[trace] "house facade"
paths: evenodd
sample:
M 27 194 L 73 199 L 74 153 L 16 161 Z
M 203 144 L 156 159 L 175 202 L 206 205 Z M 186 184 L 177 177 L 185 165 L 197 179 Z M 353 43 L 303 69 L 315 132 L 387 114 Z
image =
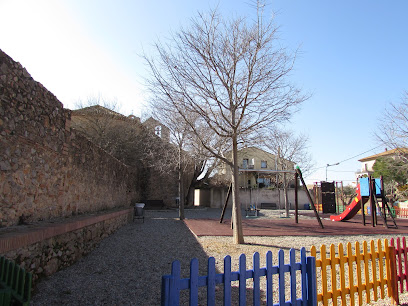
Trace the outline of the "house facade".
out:
M 287 170 L 294 170 L 295 163 L 282 159 L 275 155 L 255 147 L 247 147 L 238 151 L 239 171 L 240 171 L 239 180 L 239 186 L 242 188 L 258 188 L 276 186 L 278 181 L 282 180 L 282 174 L 278 171 Z M 231 168 L 224 163 L 222 166 L 220 173 L 229 177 L 231 176 Z M 287 177 L 288 181 L 293 181 L 292 177 L 289 174 Z
M 369 176 L 373 174 L 374 172 L 373 167 L 375 163 L 378 158 L 387 157 L 396 158 L 402 155 L 408 156 L 408 149 L 406 148 L 397 148 L 395 149 L 389 150 L 385 149 L 385 151 L 378 154 L 377 154 L 360 159 L 361 166 L 360 170 L 356 172 L 356 177 Z

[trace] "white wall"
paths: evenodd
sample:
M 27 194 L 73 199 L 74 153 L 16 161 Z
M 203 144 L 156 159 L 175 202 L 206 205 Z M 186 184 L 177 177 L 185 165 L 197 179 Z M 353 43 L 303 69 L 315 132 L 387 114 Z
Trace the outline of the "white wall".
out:
M 240 194 L 241 205 L 244 208 L 252 204 L 260 208 L 261 203 L 276 203 L 277 208 L 284 209 L 284 194 L 282 189 L 279 194 L 277 190 L 259 189 L 241 189 Z M 227 194 L 227 189 L 214 188 L 210 190 L 202 190 L 196 189 L 195 194 L 194 205 L 197 205 L 214 208 L 223 208 Z M 303 209 L 305 204 L 309 204 L 309 201 L 305 191 L 303 189 L 298 191 L 298 199 L 299 209 Z M 291 209 L 294 209 L 295 201 L 295 193 L 294 189 L 288 189 L 288 200 L 291 205 Z M 228 206 L 231 207 L 231 197 Z M 279 208 L 279 197 L 281 205 Z

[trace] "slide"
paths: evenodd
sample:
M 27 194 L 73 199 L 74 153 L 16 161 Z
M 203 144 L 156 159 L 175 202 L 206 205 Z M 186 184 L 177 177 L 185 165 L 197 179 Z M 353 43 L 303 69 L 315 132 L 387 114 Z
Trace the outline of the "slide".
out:
M 351 204 L 347 206 L 345 210 L 339 215 L 331 215 L 330 218 L 333 221 L 345 221 L 350 219 L 354 217 L 358 212 L 361 208 L 361 203 L 360 205 L 361 197 L 359 187 L 361 186 L 358 186 L 356 190 L 357 194 L 357 195 L 353 200 Z M 365 199 L 365 202 L 368 200 L 368 197 L 366 201 Z M 363 207 L 364 205 L 365 203 L 363 203 Z

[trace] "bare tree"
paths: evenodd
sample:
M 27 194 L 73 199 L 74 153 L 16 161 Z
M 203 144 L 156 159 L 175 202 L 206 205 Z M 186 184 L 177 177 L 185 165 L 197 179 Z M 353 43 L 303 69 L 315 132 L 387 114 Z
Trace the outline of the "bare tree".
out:
M 275 127 L 271 127 L 268 131 L 266 135 L 262 135 L 263 145 L 267 150 L 276 155 L 280 156 L 281 160 L 289 161 L 296 164 L 300 166 L 304 174 L 308 172 L 313 166 L 313 162 L 311 154 L 308 151 L 308 137 L 302 134 L 298 135 L 294 134 L 294 132 L 290 130 L 285 130 Z M 285 163 L 281 163 L 281 169 L 287 169 L 287 165 Z
M 136 150 L 139 146 L 142 140 L 139 136 L 142 127 L 139 119 L 133 116 L 126 117 L 118 112 L 120 108 L 117 100 L 107 100 L 99 96 L 96 96 L 88 98 L 85 102 L 80 100 L 76 106 L 78 109 L 73 111 L 72 117 L 72 126 L 90 139 L 110 154 L 128 165 L 133 165 L 140 160 L 140 154 L 135 154 Z
M 303 135 L 295 135 L 291 130 L 283 130 L 276 127 L 270 127 L 266 135 L 262 135 L 263 145 L 266 149 L 277 156 L 277 167 L 281 170 L 294 170 L 292 169 L 288 169 L 288 161 L 299 165 L 305 173 L 310 170 L 312 166 L 312 160 L 311 156 L 307 151 L 307 146 L 308 138 Z M 282 183 L 284 191 L 284 198 L 285 202 L 286 216 L 289 217 L 289 207 L 287 190 L 288 184 L 285 171 L 283 174 Z M 277 188 L 280 193 L 280 185 L 281 177 L 277 172 L 276 177 Z
M 174 34 L 168 43 L 156 43 L 157 57 L 143 55 L 151 71 L 151 76 L 148 80 L 148 84 L 155 99 L 161 101 L 177 111 L 209 153 L 229 165 L 232 169 L 233 201 L 232 217 L 233 227 L 233 243 L 244 243 L 238 187 L 238 167 L 237 152 L 240 147 L 252 138 L 255 132 L 290 117 L 292 109 L 307 98 L 287 80 L 295 59 L 295 54 L 290 54 L 279 45 L 276 34 L 277 30 L 272 21 L 264 22 L 262 15 L 262 5 L 258 2 L 257 20 L 253 23 L 243 18 L 224 19 L 215 9 L 208 14 L 200 14 L 192 20 L 191 25 Z M 223 144 L 232 147 L 232 161 L 219 150 L 221 138 Z M 191 116 L 194 120 L 190 121 Z
M 405 92 L 401 100 L 400 104 L 391 103 L 389 108 L 386 108 L 380 120 L 380 128 L 376 131 L 376 136 L 379 141 L 390 147 L 394 149 L 403 148 L 408 148 L 408 92 Z

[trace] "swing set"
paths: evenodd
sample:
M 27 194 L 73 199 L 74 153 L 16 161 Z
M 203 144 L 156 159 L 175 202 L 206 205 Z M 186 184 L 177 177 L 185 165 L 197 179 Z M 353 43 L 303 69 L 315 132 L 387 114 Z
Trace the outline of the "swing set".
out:
M 300 179 L 307 196 L 310 202 L 310 206 L 311 206 L 314 212 L 316 218 L 321 228 L 325 228 L 324 227 L 315 206 L 312 198 L 308 190 L 302 175 L 300 168 L 297 165 L 295 170 L 256 170 L 259 172 L 263 172 L 272 174 L 283 173 L 288 173 L 294 175 L 295 187 L 295 223 L 298 223 L 298 179 Z M 227 195 L 222 212 L 220 219 L 220 223 L 222 223 L 224 218 L 225 213 L 232 190 L 232 182 L 229 187 Z M 256 205 L 251 205 L 246 210 L 248 215 L 248 212 L 257 215 L 259 210 Z M 251 170 L 243 169 L 239 169 L 240 172 L 245 172 Z M 290 207 L 286 207 L 287 210 Z M 231 222 L 231 228 L 233 225 Z

